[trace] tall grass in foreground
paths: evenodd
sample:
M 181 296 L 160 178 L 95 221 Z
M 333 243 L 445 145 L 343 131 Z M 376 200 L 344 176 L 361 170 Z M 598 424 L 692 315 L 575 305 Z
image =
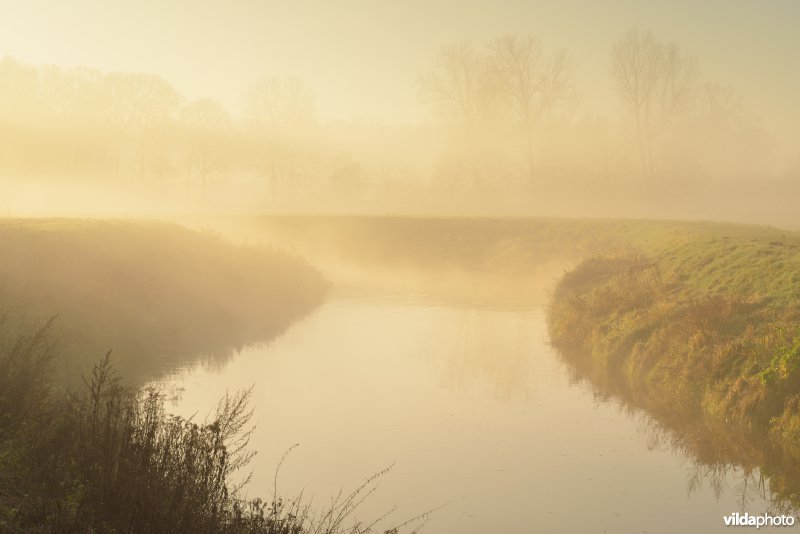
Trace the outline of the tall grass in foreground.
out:
M 246 482 L 234 483 L 232 475 L 246 466 L 254 453 L 248 448 L 253 411 L 249 408 L 250 390 L 222 398 L 211 421 L 202 423 L 165 413 L 163 396 L 154 388 L 136 389 L 123 386 L 112 368 L 110 354 L 95 365 L 79 390 L 56 394 L 48 379 L 55 346 L 49 334 L 50 322 L 16 335 L 6 313 L 0 322 L 0 532 L 64 532 L 175 533 L 362 534 L 373 532 L 377 523 L 356 522 L 353 515 L 359 504 L 373 492 L 384 471 L 376 474 L 348 495 L 335 499 L 328 509 L 317 515 L 300 499 L 284 499 L 275 494 L 270 502 L 244 498 L 241 489 Z M 385 532 L 399 532 L 396 527 Z

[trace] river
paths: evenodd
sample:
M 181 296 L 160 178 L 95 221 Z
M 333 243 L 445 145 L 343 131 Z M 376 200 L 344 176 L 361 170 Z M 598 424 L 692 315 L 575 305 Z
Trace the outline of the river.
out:
M 227 361 L 198 363 L 181 369 L 164 381 L 170 411 L 204 420 L 218 401 L 226 392 L 252 386 L 257 427 L 250 445 L 259 452 L 251 464 L 253 475 L 248 494 L 271 498 L 277 465 L 291 444 L 299 443 L 284 460 L 277 477 L 278 495 L 292 496 L 302 491 L 320 509 L 341 489 L 348 492 L 372 474 L 392 466 L 379 480 L 381 486 L 357 509 L 358 518 L 368 520 L 396 508 L 379 526 L 383 530 L 436 507 L 422 532 L 440 533 L 723 532 L 723 516 L 736 512 L 762 513 L 769 508 L 769 495 L 739 469 L 731 468 L 712 481 L 698 475 L 698 466 L 681 451 L 656 442 L 653 421 L 643 412 L 624 409 L 617 402 L 600 399 L 586 382 L 575 380 L 568 366 L 548 344 L 544 308 L 501 310 L 442 305 L 424 297 L 335 289 L 325 303 L 274 341 L 246 348 Z

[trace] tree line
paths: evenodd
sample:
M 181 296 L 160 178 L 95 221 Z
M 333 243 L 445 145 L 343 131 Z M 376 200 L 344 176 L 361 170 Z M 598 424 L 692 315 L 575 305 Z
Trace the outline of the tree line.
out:
M 667 180 L 678 175 L 728 174 L 743 169 L 761 171 L 767 159 L 770 139 L 743 105 L 742 98 L 735 90 L 704 79 L 694 56 L 677 43 L 660 40 L 648 31 L 630 29 L 614 43 L 610 52 L 609 77 L 614 86 L 621 110 L 615 147 L 589 159 L 596 169 L 609 164 L 609 158 L 616 158 L 611 172 L 621 175 L 632 175 L 644 181 Z M 575 64 L 564 50 L 548 51 L 535 36 L 508 35 L 490 41 L 478 48 L 468 42 L 442 46 L 431 69 L 421 77 L 421 98 L 442 121 L 458 128 L 465 153 L 474 153 L 475 139 L 487 147 L 486 135 L 504 138 L 503 147 L 514 146 L 528 178 L 534 182 L 552 180 L 553 167 L 568 168 L 570 163 L 562 160 L 547 165 L 554 155 L 548 146 L 548 140 L 566 131 L 572 140 L 567 151 L 572 155 L 585 153 L 586 146 L 604 144 L 612 130 L 605 121 L 593 125 L 580 116 L 580 91 L 574 79 Z
M 154 75 L 105 72 L 84 68 L 33 67 L 5 57 L 0 63 L 0 173 L 12 177 L 51 176 L 63 180 L 90 180 L 111 185 L 185 186 L 186 191 L 203 197 L 232 183 L 250 185 L 263 199 L 417 197 L 421 190 L 491 192 L 514 196 L 544 187 L 577 186 L 587 182 L 623 180 L 647 183 L 752 175 L 768 166 L 771 142 L 736 91 L 704 78 L 694 55 L 676 43 L 662 40 L 649 32 L 633 29 L 621 36 L 610 48 L 608 72 L 618 97 L 619 115 L 612 118 L 584 107 L 575 76 L 575 63 L 565 50 L 550 50 L 533 35 L 505 35 L 478 46 L 467 42 L 443 45 L 419 79 L 419 100 L 427 106 L 436 122 L 399 128 L 343 121 L 323 123 L 317 118 L 314 91 L 299 79 L 265 78 L 244 89 L 242 112 L 235 117 L 219 101 L 209 98 L 188 100 L 163 78 Z

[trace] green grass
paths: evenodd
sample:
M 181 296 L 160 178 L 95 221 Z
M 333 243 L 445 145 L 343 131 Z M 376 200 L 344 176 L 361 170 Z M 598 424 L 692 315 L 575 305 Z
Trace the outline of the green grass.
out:
M 800 300 L 800 234 L 766 227 L 712 223 L 640 223 L 639 227 L 624 227 L 619 235 L 646 256 L 657 262 L 664 276 L 684 285 L 687 290 L 720 294 L 748 294 L 788 302 Z
M 725 461 L 735 460 L 738 465 L 754 465 L 753 456 L 762 458 L 755 465 L 778 475 L 769 479 L 773 493 L 795 506 L 800 505 L 800 480 L 780 476 L 800 455 L 800 305 L 791 288 L 753 283 L 771 267 L 756 261 L 739 263 L 737 268 L 725 269 L 724 252 L 711 253 L 719 242 L 704 239 L 685 245 L 686 255 L 672 258 L 674 267 L 661 269 L 662 262 L 641 256 L 588 259 L 561 279 L 548 309 L 548 322 L 551 340 L 567 359 L 599 388 L 611 391 L 631 404 L 645 408 L 688 436 L 690 444 L 699 441 L 687 427 L 695 428 L 694 433 L 707 434 L 710 427 L 724 428 L 715 433 L 719 450 L 727 449 Z M 730 438 L 736 433 L 753 437 L 748 442 Z M 758 255 L 762 246 L 745 247 L 745 252 Z M 741 255 L 743 250 L 726 246 L 730 253 Z M 721 262 L 719 270 L 701 267 Z M 739 443 L 738 449 L 731 453 L 732 444 Z M 784 266 L 776 266 L 779 275 Z

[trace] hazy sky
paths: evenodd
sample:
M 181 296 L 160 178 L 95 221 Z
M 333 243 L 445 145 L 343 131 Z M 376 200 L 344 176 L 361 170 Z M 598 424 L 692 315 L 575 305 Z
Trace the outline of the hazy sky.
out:
M 629 27 L 647 28 L 663 39 L 675 39 L 698 55 L 702 72 L 709 78 L 741 90 L 747 103 L 764 118 L 765 125 L 781 137 L 800 133 L 800 2 L 793 0 L 705 0 L 701 1 L 587 0 L 536 1 L 352 0 L 287 1 L 247 0 L 0 0 L 0 53 L 34 64 L 83 65 L 108 70 L 153 72 L 164 76 L 189 97 L 214 96 L 237 112 L 242 88 L 262 75 L 299 76 L 315 89 L 322 119 L 359 117 L 396 123 L 418 121 L 427 117 L 417 102 L 417 75 L 429 67 L 439 44 L 461 40 L 480 42 L 505 33 L 532 33 L 541 37 L 546 48 L 566 48 L 572 55 L 585 109 L 604 110 L 614 101 L 608 74 L 610 44 Z

